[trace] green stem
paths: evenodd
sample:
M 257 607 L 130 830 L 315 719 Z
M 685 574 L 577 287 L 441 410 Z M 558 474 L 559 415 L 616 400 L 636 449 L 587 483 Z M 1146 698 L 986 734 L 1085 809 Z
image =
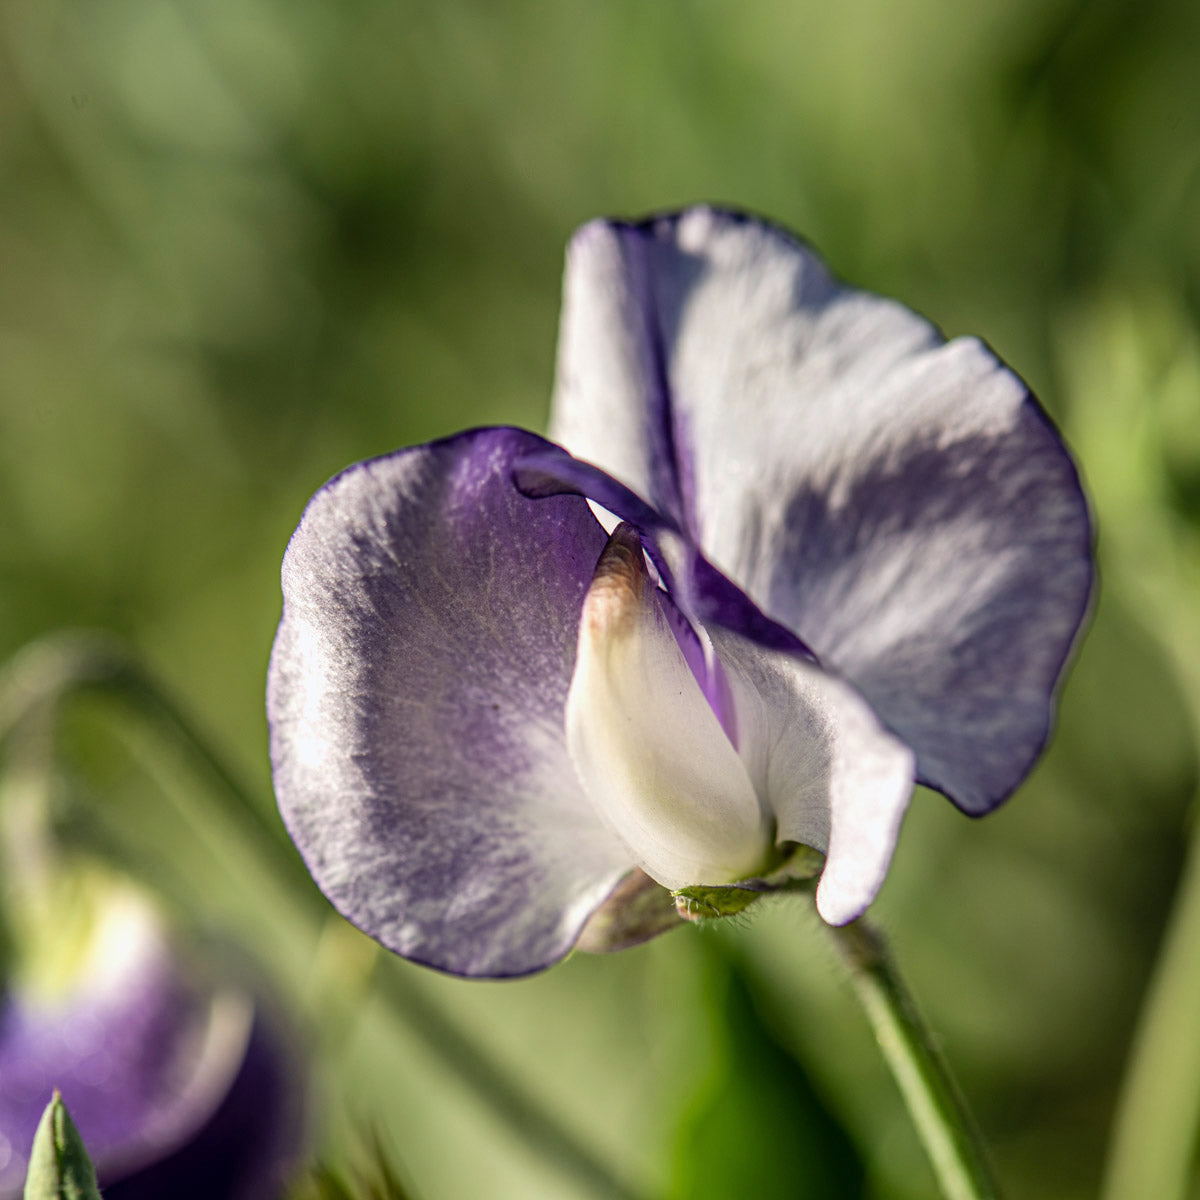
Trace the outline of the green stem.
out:
M 831 930 L 882 1052 L 897 1083 L 946 1200 L 996 1200 L 998 1193 L 978 1134 L 944 1060 L 934 1046 L 886 948 L 881 934 L 863 920 Z
M 328 919 L 331 910 L 294 850 L 287 844 L 261 806 L 171 698 L 116 639 L 100 634 L 71 632 L 52 636 L 30 645 L 16 657 L 0 677 L 0 744 L 31 710 L 83 691 L 97 691 L 127 702 L 148 724 L 186 755 L 205 780 L 218 786 L 209 791 L 222 801 L 222 814 L 264 863 L 268 864 L 299 908 L 309 914 L 316 929 Z M 463 1081 L 488 1099 L 495 1114 L 565 1173 L 573 1175 L 592 1194 L 610 1200 L 633 1200 L 637 1195 L 530 1094 L 521 1088 L 495 1060 L 444 1016 L 404 978 L 398 963 L 387 963 L 375 976 L 394 1013 L 403 1018 Z
M 1200 1121 L 1200 1039 L 1196 1035 L 1200 1003 L 1200 823 L 1193 826 L 1187 860 L 1154 974 L 1145 1000 L 1111 1137 L 1103 1200 L 1182 1200 L 1191 1194 Z
M 1196 1037 L 1200 1008 L 1200 791 L 1196 792 L 1191 808 L 1192 822 L 1184 864 L 1154 969 L 1141 1008 L 1110 1136 L 1102 1200 L 1183 1200 L 1200 1195 L 1197 1156 L 1200 1140 L 1200 1038 Z M 1200 576 L 1200 545 L 1193 536 L 1168 548 L 1174 573 L 1157 580 L 1151 575 L 1148 591 L 1137 600 L 1156 617 L 1155 626 L 1173 656 L 1183 689 L 1194 747 L 1200 744 L 1200 637 L 1194 615 L 1194 596 Z

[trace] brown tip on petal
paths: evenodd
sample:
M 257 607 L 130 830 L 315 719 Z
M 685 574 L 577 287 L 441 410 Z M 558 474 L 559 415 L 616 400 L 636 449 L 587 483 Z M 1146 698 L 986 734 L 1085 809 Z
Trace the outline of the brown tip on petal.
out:
M 630 525 L 621 522 L 610 536 L 598 561 L 584 605 L 583 618 L 589 633 L 608 634 L 618 633 L 628 629 L 637 610 L 644 601 L 645 589 L 649 583 L 640 537 Z

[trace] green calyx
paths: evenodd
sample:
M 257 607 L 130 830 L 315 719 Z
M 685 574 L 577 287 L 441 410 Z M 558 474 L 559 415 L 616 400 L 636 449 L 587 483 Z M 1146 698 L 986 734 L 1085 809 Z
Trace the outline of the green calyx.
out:
M 40 1121 L 33 1143 L 23 1200 L 101 1200 L 95 1173 L 81 1137 L 59 1094 L 56 1090 Z
M 765 895 L 783 891 L 810 890 L 814 878 L 819 874 L 824 862 L 824 855 L 810 847 L 796 843 L 786 843 L 776 848 L 773 860 L 761 878 L 749 879 L 728 885 L 694 885 L 672 891 L 678 916 L 688 921 L 699 921 L 736 915 Z
M 763 895 L 765 891 L 733 886 L 694 886 L 676 890 L 672 894 L 675 899 L 677 914 L 685 920 L 697 921 L 734 915 L 742 911 Z

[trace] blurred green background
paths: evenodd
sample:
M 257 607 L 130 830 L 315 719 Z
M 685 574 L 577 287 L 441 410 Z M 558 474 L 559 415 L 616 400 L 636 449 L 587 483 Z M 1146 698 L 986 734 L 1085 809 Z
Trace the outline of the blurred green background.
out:
M 126 636 L 272 811 L 262 696 L 284 546 L 311 492 L 346 463 L 478 423 L 544 426 L 550 390 L 563 244 L 581 221 L 713 200 L 759 211 L 807 236 L 849 282 L 899 297 L 953 333 L 978 332 L 1030 382 L 1077 451 L 1097 517 L 1103 593 L 1065 692 L 1054 746 L 1021 793 L 986 822 L 969 822 L 936 795 L 918 794 L 877 912 L 962 1082 L 1012 1196 L 1063 1200 L 1094 1195 L 1128 1042 L 1183 859 L 1200 728 L 1200 8 L 1188 0 L 1146 2 L 677 0 L 3 0 L 0 20 L 0 653 L 60 626 L 102 627 Z M 808 904 L 777 900 L 722 931 L 682 931 L 611 959 L 577 957 L 540 978 L 472 984 L 388 964 L 482 1044 L 592 1149 L 651 1196 L 858 1194 L 838 1133 L 866 1165 L 865 1195 L 912 1200 L 932 1194 L 932 1176 Z M 334 921 L 320 930 L 298 915 L 196 777 L 116 710 L 73 708 L 62 749 L 71 825 L 139 871 L 195 926 L 223 931 L 262 961 L 314 1049 L 315 1159 L 353 1165 L 373 1128 L 419 1197 L 586 1195 L 495 1115 L 370 988 L 370 944 Z

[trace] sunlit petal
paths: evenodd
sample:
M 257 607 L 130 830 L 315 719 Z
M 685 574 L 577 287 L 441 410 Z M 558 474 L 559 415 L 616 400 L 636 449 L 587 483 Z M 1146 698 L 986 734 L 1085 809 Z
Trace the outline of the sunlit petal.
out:
M 931 324 L 897 303 L 839 285 L 806 245 L 761 221 L 701 208 L 635 225 L 596 222 L 579 232 L 569 253 L 552 433 L 569 451 L 611 473 L 668 515 L 766 614 L 793 630 L 825 662 L 853 681 L 890 726 L 917 750 L 919 775 L 974 813 L 998 803 L 1025 774 L 1046 738 L 1054 689 L 1085 610 L 1091 583 L 1089 519 L 1075 471 L 1058 437 L 1023 384 L 975 339 L 946 342 Z
M 714 629 L 713 642 L 725 666 L 737 714 L 740 753 L 760 795 L 764 796 L 776 821 L 778 842 L 794 841 L 825 852 L 826 858 L 817 893 L 818 910 L 825 919 L 837 925 L 859 916 L 873 900 L 886 875 L 913 787 L 914 758 L 908 747 L 883 727 L 869 705 L 851 686 L 803 658 L 765 648 L 736 635 Z
M 581 606 L 606 537 L 583 500 L 570 496 L 531 501 L 515 489 L 511 477 L 513 459 L 545 445 L 530 433 L 499 429 L 478 431 L 354 467 L 317 493 L 290 545 L 284 566 L 284 614 L 272 658 L 269 697 L 276 790 L 286 823 L 319 885 L 346 916 L 398 953 L 464 974 L 514 975 L 542 968 L 565 954 L 590 915 L 634 861 L 598 818 L 577 780 L 565 743 L 564 722 Z

